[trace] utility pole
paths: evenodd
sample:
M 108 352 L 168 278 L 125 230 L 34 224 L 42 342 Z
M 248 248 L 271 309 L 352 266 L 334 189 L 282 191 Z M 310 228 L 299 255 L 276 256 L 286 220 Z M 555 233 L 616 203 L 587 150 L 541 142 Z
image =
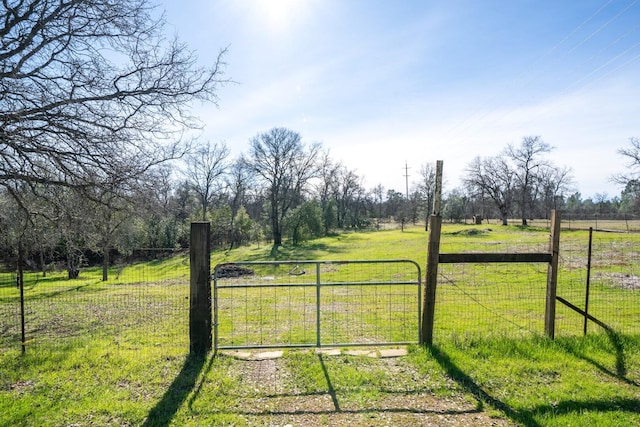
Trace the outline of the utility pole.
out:
M 409 194 L 408 189 L 409 189 L 408 182 L 408 176 L 409 178 L 408 169 L 409 169 L 408 166 L 407 161 L 405 161 L 405 173 L 404 178 L 405 176 L 406 192 L 406 197 L 407 201 L 409 198 Z

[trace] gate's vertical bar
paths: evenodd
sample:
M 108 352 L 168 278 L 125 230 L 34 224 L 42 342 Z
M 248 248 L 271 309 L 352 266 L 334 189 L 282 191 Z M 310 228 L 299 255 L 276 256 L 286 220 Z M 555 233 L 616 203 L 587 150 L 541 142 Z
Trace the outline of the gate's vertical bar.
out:
M 320 288 L 321 283 L 320 272 L 320 263 L 316 261 L 316 346 L 319 347 L 321 346 L 321 333 L 320 322 L 321 318 L 320 313 L 320 305 L 321 307 L 320 299 L 321 295 Z
M 416 265 L 417 271 L 417 289 L 418 287 L 417 298 L 418 298 L 417 305 L 417 313 L 418 335 L 417 339 L 420 344 L 422 341 L 422 324 L 421 320 L 422 312 L 422 293 L 421 270 L 419 266 L 420 265 Z
M 588 316 L 590 290 L 591 260 L 592 262 L 592 249 L 593 231 L 593 227 L 590 227 L 589 230 L 588 253 L 587 265 L 586 284 L 585 302 L 584 317 L 584 323 L 583 332 L 585 336 L 587 334 Z
M 217 274 L 216 267 L 214 267 L 213 280 L 213 341 L 213 345 L 214 353 L 217 353 L 218 345 L 218 297 L 217 278 Z
M 560 224 L 560 214 L 556 210 L 552 210 L 551 215 L 551 233 L 550 237 L 549 250 L 552 256 L 551 262 L 548 267 L 548 273 L 546 297 L 545 324 L 545 332 L 549 337 L 553 339 L 555 335 L 555 324 L 556 304 L 559 252 Z
M 210 279 L 210 222 L 192 222 L 191 226 L 190 245 L 190 312 L 189 319 L 190 349 L 191 353 L 204 354 L 211 350 L 212 342 L 211 284 Z

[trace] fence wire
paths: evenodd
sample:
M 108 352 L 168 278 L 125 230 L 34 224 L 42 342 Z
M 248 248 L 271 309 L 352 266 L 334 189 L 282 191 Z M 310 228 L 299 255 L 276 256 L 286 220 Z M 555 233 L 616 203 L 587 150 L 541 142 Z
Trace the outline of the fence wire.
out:
M 544 263 L 493 263 L 489 264 L 440 264 L 438 268 L 438 281 L 434 338 L 438 340 L 500 336 L 516 337 L 533 334 L 544 335 L 544 322 L 548 265 Z M 595 231 L 593 235 L 591 263 L 588 258 L 589 250 L 588 230 L 562 232 L 561 237 L 557 295 L 605 324 L 617 333 L 640 334 L 640 234 L 631 233 Z M 448 244 L 444 235 L 440 252 L 543 252 L 548 250 L 548 242 L 541 238 L 509 243 L 472 240 L 467 243 Z M 557 301 L 555 336 L 584 335 L 585 316 Z M 587 321 L 587 333 L 600 333 L 605 329 L 591 321 Z M 587 275 L 590 283 L 587 289 Z
M 411 274 L 398 267 L 334 263 L 323 265 L 320 270 L 322 285 L 318 303 L 317 273 L 313 266 L 277 264 L 256 268 L 250 282 L 259 286 L 247 287 L 247 278 L 224 278 L 219 296 L 221 346 L 309 345 L 318 345 L 318 330 L 324 344 L 416 341 L 418 336 L 419 318 L 415 285 L 377 285 L 365 282 L 405 280 Z M 78 279 L 68 279 L 65 272 L 24 272 L 25 347 L 27 352 L 33 349 L 59 349 L 71 345 L 183 354 L 189 350 L 189 259 L 182 255 L 159 265 L 142 264 L 110 269 L 108 282 L 101 281 L 101 269 L 85 269 Z M 459 337 L 518 336 L 544 333 L 547 264 L 522 264 L 498 263 L 494 264 L 440 264 L 439 269 L 434 336 L 436 341 Z M 591 263 L 588 258 L 588 231 L 562 231 L 557 295 L 620 333 L 640 335 L 640 233 L 593 232 Z M 20 351 L 22 345 L 20 295 L 15 271 L 0 271 L 0 351 Z M 469 238 L 469 243 L 449 245 L 444 234 L 440 253 L 475 252 L 544 252 L 549 246 L 544 234 L 529 238 L 524 232 L 522 241 L 508 243 Z M 556 304 L 556 336 L 584 334 L 584 317 L 561 303 Z M 588 321 L 587 333 L 602 333 L 602 327 Z M 589 274 L 589 292 L 587 300 L 587 278 Z
M 214 276 L 214 288 L 216 335 L 216 348 L 223 349 L 286 347 L 304 347 L 354 345 L 378 345 L 417 342 L 419 338 L 420 306 L 420 268 L 412 261 L 357 261 L 341 262 L 303 261 L 302 262 L 244 263 L 233 264 L 233 271 L 238 271 L 238 266 L 251 272 L 241 277 L 226 277 L 222 272 L 228 265 L 217 266 Z
M 589 240 L 587 232 L 567 234 L 567 243 L 562 245 L 561 258 L 561 274 L 559 278 L 558 295 L 605 324 L 616 332 L 627 334 L 640 334 L 640 234 L 603 231 L 593 231 L 591 260 L 589 260 Z M 560 332 L 564 334 L 575 335 L 584 333 L 584 317 L 562 304 L 558 304 L 556 321 Z M 603 331 L 601 327 L 589 321 L 586 328 L 588 333 Z
M 520 264 L 508 263 L 493 263 L 489 264 L 440 264 L 436 302 L 436 316 L 434 336 L 439 340 L 500 336 L 510 337 L 544 333 L 545 294 L 547 265 L 543 264 L 527 263 Z
M 24 272 L 24 311 L 25 341 L 22 343 L 20 290 L 16 283 L 16 272 L 0 273 L 0 351 L 19 350 L 24 343 L 25 351 L 62 348 L 66 346 L 89 346 L 113 350 L 122 349 L 140 351 L 161 348 L 168 354 L 188 352 L 189 274 L 188 258 L 182 257 L 171 269 L 159 273 L 157 268 L 144 264 L 110 270 L 109 280 L 102 282 L 102 269 L 89 269 L 82 271 L 78 279 L 68 279 L 65 272 L 50 272 L 46 274 L 31 272 Z

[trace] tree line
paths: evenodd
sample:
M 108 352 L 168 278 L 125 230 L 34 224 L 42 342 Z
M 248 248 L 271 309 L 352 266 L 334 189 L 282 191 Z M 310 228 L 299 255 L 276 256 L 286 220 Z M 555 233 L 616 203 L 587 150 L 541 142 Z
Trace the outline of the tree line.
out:
M 278 126 L 251 137 L 248 150 L 232 160 L 227 144 L 188 137 L 203 126 L 188 108 L 194 101 L 216 103 L 218 88 L 231 81 L 224 76 L 224 48 L 210 65 L 201 67 L 192 51 L 177 38 L 166 38 L 164 17 L 146 0 L 32 0 L 6 3 L 0 35 L 0 253 L 5 260 L 19 256 L 32 267 L 46 270 L 51 263 L 64 264 L 71 277 L 76 277 L 84 263 L 102 263 L 104 280 L 115 257 L 133 256 L 136 250 L 177 250 L 188 247 L 190 221 L 211 221 L 213 247 L 230 248 L 256 242 L 269 242 L 275 250 L 286 241 L 293 244 L 344 230 L 376 229 L 391 221 L 403 224 L 426 223 L 432 208 L 435 189 L 435 164 L 421 164 L 418 179 L 405 194 L 379 184 L 365 189 L 364 177 L 335 159 L 318 143 L 306 143 L 298 132 Z M 530 218 L 547 217 L 552 209 L 564 209 L 585 215 L 595 208 L 600 213 L 637 212 L 640 186 L 636 172 L 640 163 L 640 145 L 637 139 L 619 153 L 629 160 L 628 173 L 613 178 L 625 188 L 619 198 L 583 199 L 573 186 L 570 168 L 555 165 L 549 157 L 553 149 L 538 136 L 526 136 L 519 145 L 508 145 L 494 156 L 474 159 L 466 168 L 459 187 L 445 193 L 442 214 L 451 222 L 472 218 L 499 218 L 503 224 L 517 215 L 524 226 Z
M 248 151 L 233 160 L 225 142 L 196 141 L 178 166 L 176 161 L 162 163 L 148 169 L 131 180 L 81 189 L 57 185 L 14 186 L 14 193 L 0 192 L 0 215 L 4 251 L 9 252 L 18 242 L 27 248 L 32 265 L 44 269 L 52 261 L 64 261 L 72 277 L 86 261 L 103 262 L 105 280 L 112 256 L 127 257 L 139 249 L 172 251 L 187 248 L 189 244 L 189 224 L 193 221 L 211 221 L 213 247 L 226 249 L 257 242 L 268 242 L 276 249 L 285 242 L 294 244 L 346 230 L 376 229 L 389 222 L 426 225 L 433 206 L 435 187 L 435 164 L 421 164 L 418 178 L 407 195 L 379 184 L 369 190 L 363 185 L 364 178 L 331 156 L 319 143 L 305 144 L 300 134 L 290 129 L 276 127 L 251 137 Z M 525 226 L 530 218 L 548 218 L 552 209 L 561 209 L 575 217 L 636 212 L 640 186 L 633 176 L 618 176 L 618 181 L 628 183 L 620 198 L 583 199 L 573 190 L 570 169 L 553 165 L 549 157 L 552 148 L 539 137 L 524 137 L 519 146 L 508 145 L 495 156 L 471 160 L 464 173 L 463 186 L 444 193 L 442 214 L 447 221 L 496 218 L 503 224 L 517 216 Z M 20 231 L 19 241 L 10 233 Z M 632 147 L 638 148 L 638 141 L 632 138 Z

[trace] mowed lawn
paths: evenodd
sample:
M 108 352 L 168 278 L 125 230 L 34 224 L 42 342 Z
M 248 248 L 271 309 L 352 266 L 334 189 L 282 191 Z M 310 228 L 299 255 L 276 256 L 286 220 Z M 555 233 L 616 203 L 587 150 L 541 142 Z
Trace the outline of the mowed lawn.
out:
M 79 280 L 65 280 L 63 273 L 51 273 L 45 278 L 30 272 L 26 279 L 26 353 L 21 355 L 17 291 L 10 275 L 0 278 L 0 425 L 50 426 L 155 425 L 517 425 L 640 425 L 640 290 L 633 285 L 640 266 L 640 235 L 607 233 L 596 235 L 589 312 L 613 328 L 609 333 L 590 322 L 587 337 L 583 336 L 583 317 L 559 305 L 556 340 L 544 337 L 543 320 L 547 266 L 449 266 L 440 274 L 434 347 L 406 346 L 407 355 L 387 359 L 377 346 L 350 348 L 318 354 L 314 349 L 290 349 L 274 360 L 254 350 L 196 357 L 188 355 L 188 255 L 112 270 L 109 281 L 102 283 L 98 269 L 83 271 Z M 264 245 L 212 253 L 212 264 L 236 261 L 295 260 L 361 260 L 408 259 L 425 266 L 427 234 L 421 226 L 400 230 L 343 234 L 280 249 L 275 255 Z M 545 249 L 549 232 L 543 227 L 444 225 L 441 251 L 536 251 Z M 566 231 L 561 236 L 561 268 L 558 293 L 583 308 L 585 295 L 587 231 Z

